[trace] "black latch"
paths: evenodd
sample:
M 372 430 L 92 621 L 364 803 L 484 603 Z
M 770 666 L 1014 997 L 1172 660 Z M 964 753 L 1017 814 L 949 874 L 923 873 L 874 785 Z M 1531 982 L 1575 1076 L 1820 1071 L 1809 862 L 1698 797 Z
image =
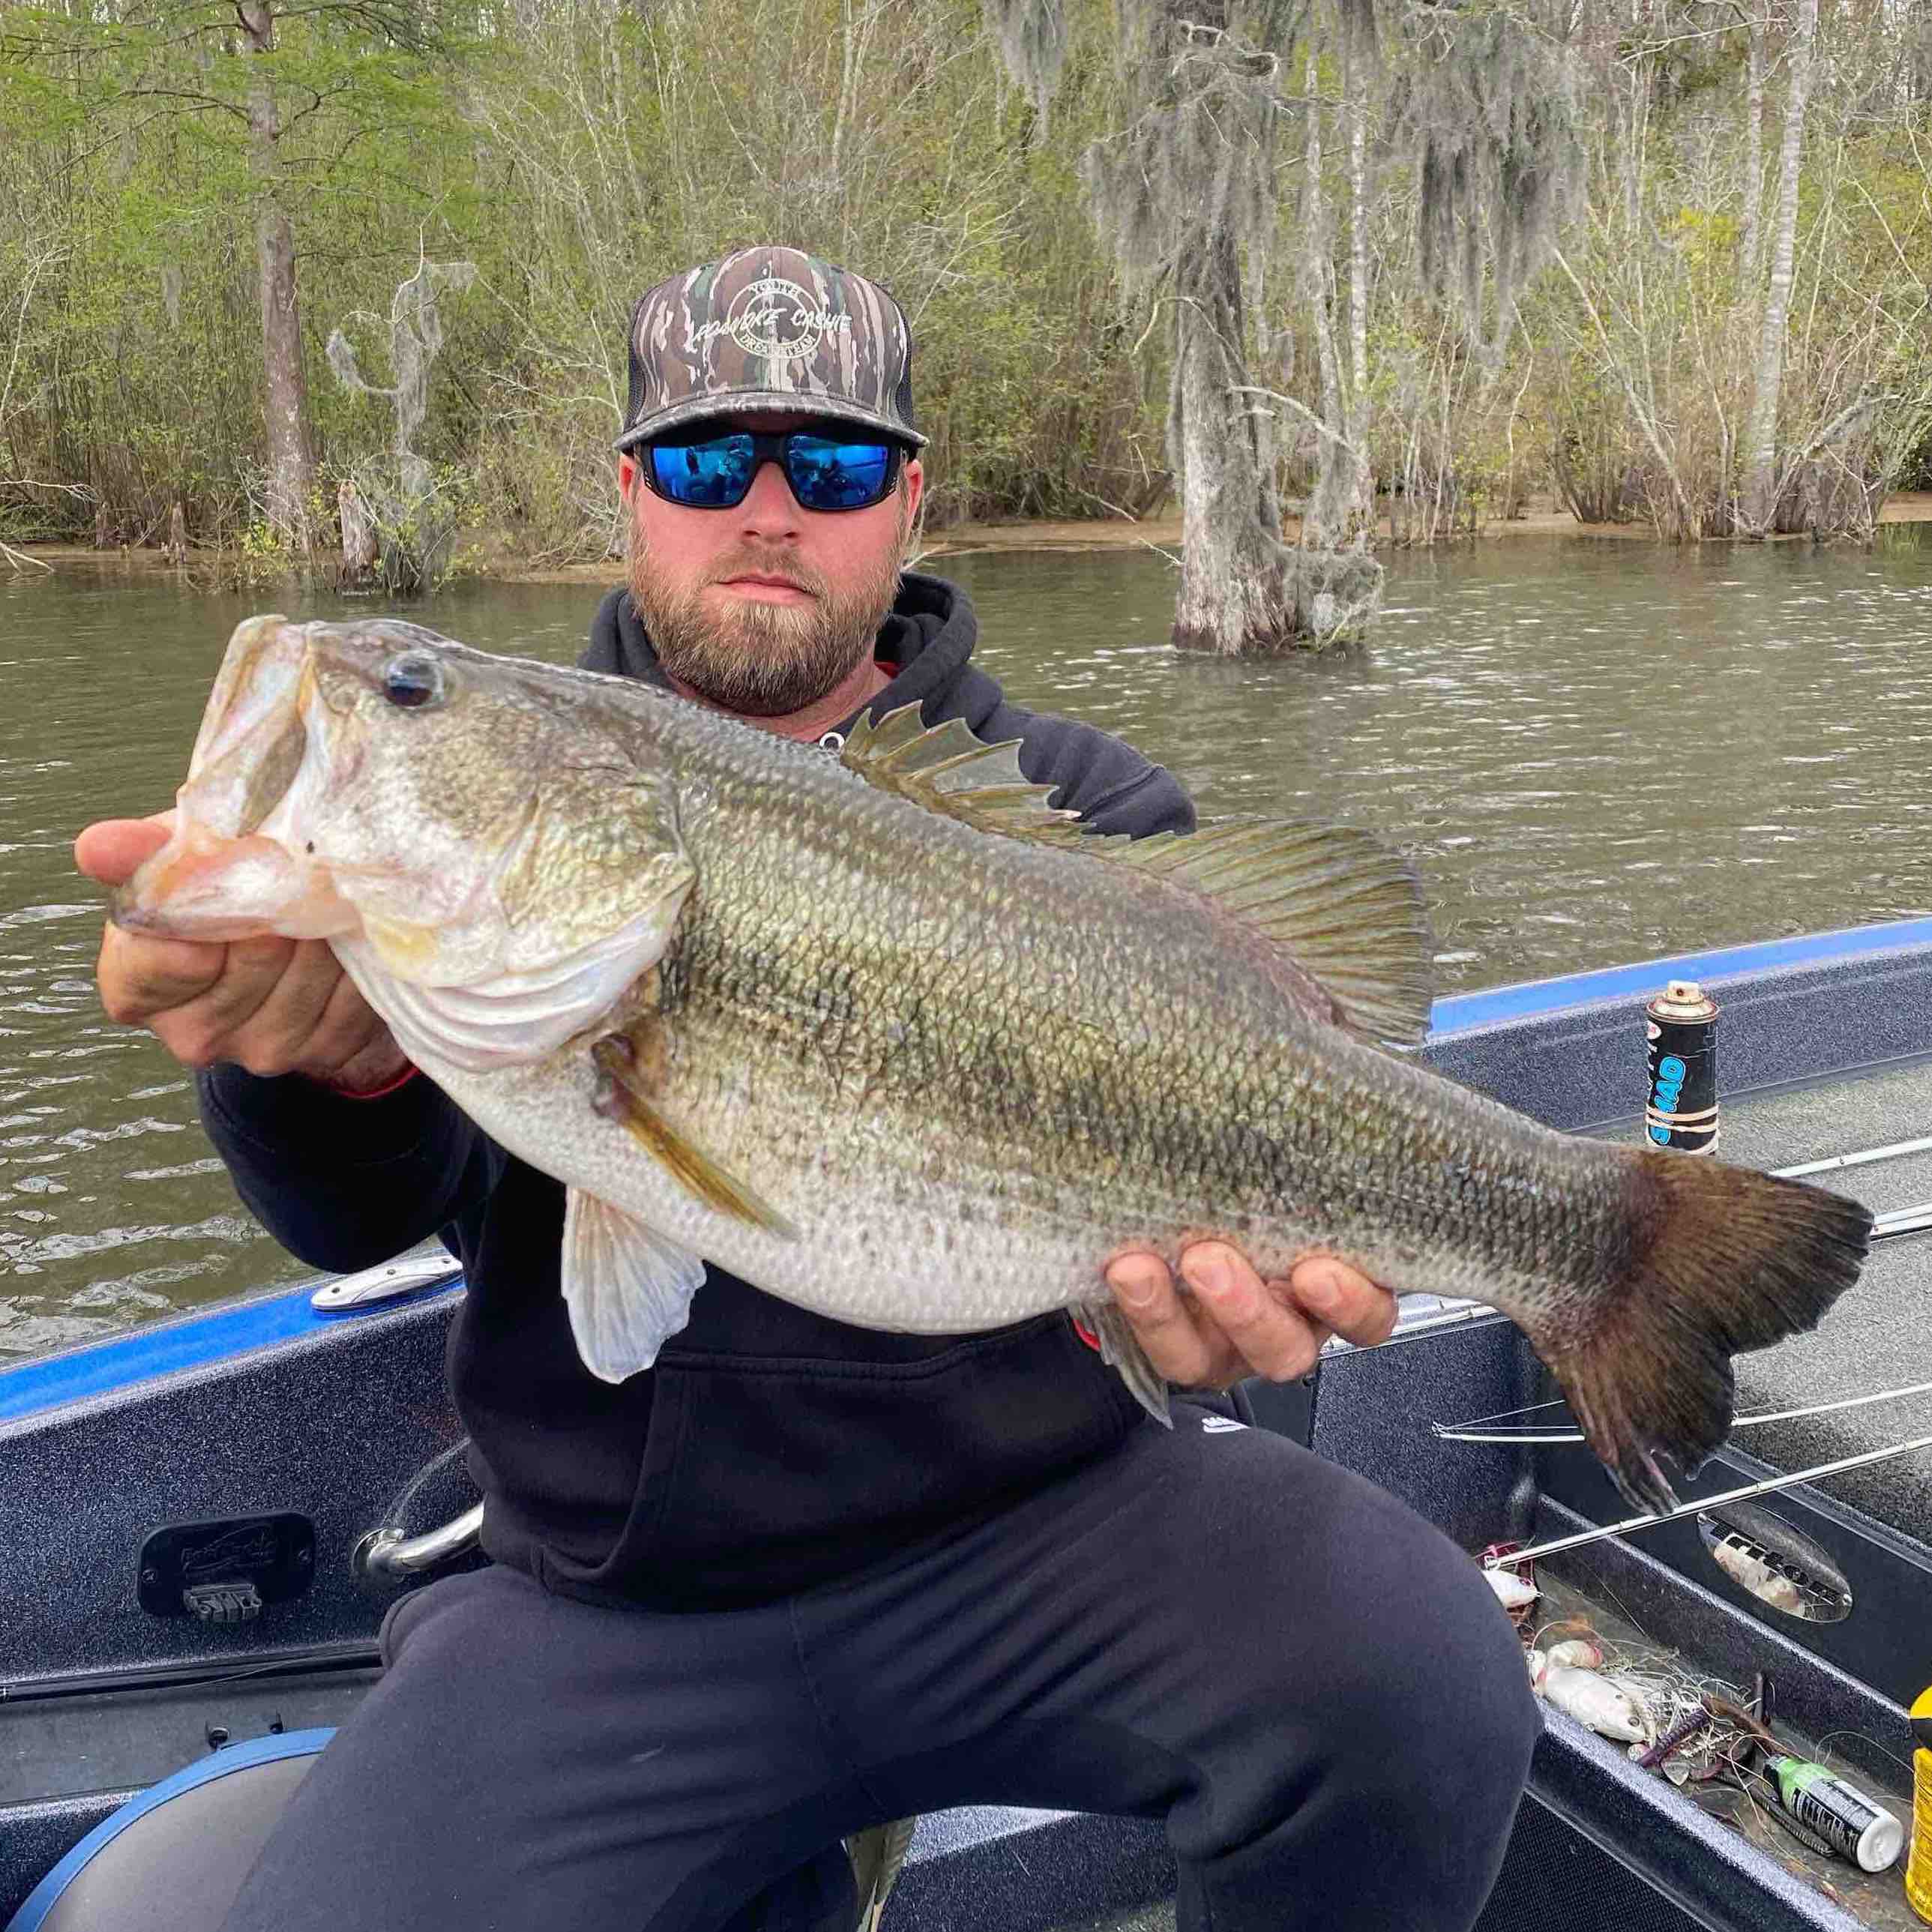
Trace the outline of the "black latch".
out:
M 142 1609 L 159 1616 L 190 1616 L 209 1623 L 233 1625 L 257 1618 L 266 1604 L 297 1597 L 308 1588 L 314 1574 L 314 1529 L 310 1519 L 295 1512 L 167 1526 L 153 1532 L 142 1546 L 136 1592 Z
M 252 1582 L 231 1580 L 226 1581 L 190 1585 L 182 1592 L 183 1606 L 189 1614 L 202 1621 L 220 1624 L 235 1624 L 250 1621 L 261 1612 L 263 1600 Z

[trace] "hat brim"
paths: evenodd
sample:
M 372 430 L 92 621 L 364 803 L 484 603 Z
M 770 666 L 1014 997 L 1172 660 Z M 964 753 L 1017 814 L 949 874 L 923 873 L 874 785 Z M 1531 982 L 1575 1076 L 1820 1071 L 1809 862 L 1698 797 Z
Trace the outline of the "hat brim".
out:
M 844 398 L 796 391 L 744 390 L 692 397 L 653 412 L 627 429 L 614 442 L 615 449 L 623 453 L 687 424 L 722 416 L 763 412 L 815 416 L 870 427 L 914 451 L 923 447 L 928 440 L 895 416 L 861 406 Z

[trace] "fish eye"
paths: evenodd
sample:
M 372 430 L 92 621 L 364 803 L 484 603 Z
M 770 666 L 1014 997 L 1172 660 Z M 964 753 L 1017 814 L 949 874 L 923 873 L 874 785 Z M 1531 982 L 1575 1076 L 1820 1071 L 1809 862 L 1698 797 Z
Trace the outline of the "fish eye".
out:
M 389 660 L 382 673 L 382 690 L 388 702 L 401 709 L 430 708 L 441 701 L 445 693 L 442 666 L 430 653 L 418 650 L 405 651 Z

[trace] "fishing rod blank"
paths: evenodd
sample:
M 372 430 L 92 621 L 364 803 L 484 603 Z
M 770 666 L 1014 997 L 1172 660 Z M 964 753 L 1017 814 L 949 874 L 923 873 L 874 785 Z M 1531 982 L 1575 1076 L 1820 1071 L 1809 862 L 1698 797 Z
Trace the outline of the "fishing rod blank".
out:
M 1713 1510 L 1728 1504 L 1774 1492 L 1802 1482 L 1862 1468 L 1932 1445 L 1932 1435 L 1748 1485 L 1688 1503 L 1665 1514 L 1641 1516 L 1586 1532 L 1558 1538 L 1484 1561 L 1484 1568 L 1507 1567 L 1526 1560 L 1579 1548 L 1612 1536 L 1623 1534 Z
M 1794 1178 L 1892 1159 L 1916 1153 L 1932 1151 L 1932 1136 L 1831 1156 L 1772 1171 L 1774 1178 Z

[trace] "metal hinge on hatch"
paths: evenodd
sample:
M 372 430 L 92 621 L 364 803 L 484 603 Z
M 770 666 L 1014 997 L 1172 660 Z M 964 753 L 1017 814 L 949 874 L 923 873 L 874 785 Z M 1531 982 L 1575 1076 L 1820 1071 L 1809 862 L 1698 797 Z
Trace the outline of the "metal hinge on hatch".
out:
M 316 1290 L 310 1298 L 310 1306 L 318 1313 L 328 1315 L 352 1314 L 376 1307 L 439 1282 L 452 1280 L 460 1273 L 459 1264 L 447 1252 L 405 1255 L 377 1266 L 338 1278 Z

